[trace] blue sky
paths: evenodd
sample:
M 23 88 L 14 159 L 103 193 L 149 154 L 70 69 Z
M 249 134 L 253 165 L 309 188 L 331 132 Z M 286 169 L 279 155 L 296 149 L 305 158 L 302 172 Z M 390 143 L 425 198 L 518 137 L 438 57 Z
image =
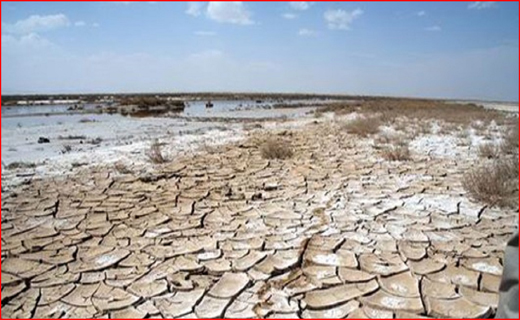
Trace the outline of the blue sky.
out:
M 519 84 L 518 20 L 519 16 L 518 2 L 191 2 L 2 2 L 2 93 L 135 92 L 224 91 L 303 92 L 488 99 L 517 101 Z

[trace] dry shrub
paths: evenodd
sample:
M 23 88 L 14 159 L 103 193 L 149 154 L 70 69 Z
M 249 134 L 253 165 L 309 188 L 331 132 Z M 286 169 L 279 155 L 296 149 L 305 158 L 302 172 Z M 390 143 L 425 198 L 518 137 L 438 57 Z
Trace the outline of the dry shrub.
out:
M 406 136 L 402 134 L 396 133 L 392 134 L 384 133 L 377 136 L 374 140 L 375 144 L 374 147 L 376 150 L 380 150 L 381 156 L 387 160 L 392 161 L 407 161 L 411 159 L 411 156 L 409 148 L 409 142 Z
M 348 122 L 343 126 L 349 134 L 353 134 L 357 135 L 361 137 L 366 137 L 370 135 L 377 134 L 382 123 L 380 118 L 376 117 L 372 117 L 370 118 L 358 118 L 354 120 Z
M 503 138 L 503 142 L 501 146 L 502 151 L 506 154 L 518 154 L 519 148 L 519 126 L 518 122 L 515 122 L 511 129 L 507 132 Z
M 419 121 L 418 125 L 417 126 L 417 133 L 419 133 L 422 135 L 428 135 L 432 133 L 432 124 L 428 121 Z
M 411 160 L 411 156 L 408 144 L 406 144 L 400 143 L 402 144 L 398 144 L 388 145 L 383 148 L 381 154 L 384 159 L 391 161 L 406 161 Z
M 157 164 L 163 164 L 169 162 L 169 161 L 170 160 L 163 156 L 162 150 L 162 146 L 165 144 L 160 143 L 156 140 L 151 146 L 150 148 L 146 153 L 147 156 L 152 163 Z
M 494 161 L 476 168 L 468 172 L 463 179 L 463 185 L 467 192 L 475 199 L 486 203 L 492 206 L 495 205 L 502 207 L 518 207 L 518 155 L 512 158 Z
M 478 149 L 478 153 L 479 157 L 486 159 L 497 159 L 501 156 L 500 155 L 501 148 L 493 143 L 487 143 L 480 145 Z
M 280 139 L 274 139 L 269 139 L 261 145 L 260 150 L 263 158 L 268 159 L 287 159 L 293 156 L 293 152 L 291 146 L 287 141 Z
M 456 145 L 459 146 L 465 147 L 471 145 L 470 133 L 469 132 L 467 129 L 463 129 L 456 134 L 457 139 L 456 141 Z
M 497 123 L 503 122 L 507 117 L 499 111 L 489 110 L 474 104 L 460 104 L 450 103 L 440 100 L 413 99 L 381 97 L 363 97 L 354 103 L 349 103 L 345 102 L 332 104 L 322 107 L 319 112 L 334 112 L 337 114 L 346 114 L 355 112 L 367 115 L 380 114 L 384 122 L 388 123 L 392 123 L 393 119 L 404 116 L 410 119 L 427 120 L 435 120 L 459 125 L 462 124 L 468 125 L 475 121 L 480 121 L 481 125 L 487 127 L 493 119 Z

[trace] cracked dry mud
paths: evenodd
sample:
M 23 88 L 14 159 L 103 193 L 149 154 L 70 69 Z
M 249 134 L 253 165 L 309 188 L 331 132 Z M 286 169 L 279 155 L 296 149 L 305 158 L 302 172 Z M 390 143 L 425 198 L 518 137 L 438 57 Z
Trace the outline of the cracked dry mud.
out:
M 130 175 L 118 176 L 102 169 L 68 178 L 39 180 L 19 188 L 15 194 L 2 200 L 2 317 L 150 318 L 335 318 L 442 317 L 475 318 L 492 316 L 496 309 L 505 242 L 517 226 L 517 213 L 513 210 L 491 209 L 468 200 L 461 186 L 461 175 L 473 165 L 471 160 L 438 158 L 416 155 L 413 161 L 400 163 L 380 160 L 371 147 L 336 127 L 312 124 L 289 133 L 295 153 L 293 158 L 285 160 L 263 160 L 254 138 L 190 158 L 179 159 L 157 170 L 157 176 L 142 179 Z

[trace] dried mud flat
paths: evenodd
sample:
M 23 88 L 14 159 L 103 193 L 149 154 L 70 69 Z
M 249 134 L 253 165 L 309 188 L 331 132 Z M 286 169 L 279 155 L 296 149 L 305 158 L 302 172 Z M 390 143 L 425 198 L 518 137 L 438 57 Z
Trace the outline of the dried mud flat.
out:
M 490 208 L 470 200 L 461 185 L 462 175 L 474 164 L 475 158 L 459 156 L 433 157 L 427 154 L 414 154 L 412 161 L 396 162 L 381 160 L 376 150 L 362 139 L 347 133 L 333 121 L 318 121 L 299 128 L 254 132 L 245 141 L 207 150 L 196 156 L 180 158 L 168 164 L 157 167 L 154 174 L 145 177 L 117 174 L 105 169 L 91 169 L 66 178 L 34 180 L 2 200 L 2 317 L 143 318 L 400 318 L 435 317 L 480 318 L 493 316 L 496 309 L 506 241 L 518 227 L 518 214 L 516 210 Z M 290 140 L 294 154 L 289 160 L 267 160 L 262 157 L 258 142 L 273 137 Z

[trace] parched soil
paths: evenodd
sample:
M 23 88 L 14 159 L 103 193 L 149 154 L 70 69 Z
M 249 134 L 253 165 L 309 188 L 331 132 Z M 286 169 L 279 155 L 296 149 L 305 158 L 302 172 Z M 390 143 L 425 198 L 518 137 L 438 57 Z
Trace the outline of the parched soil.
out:
M 142 177 L 117 173 L 101 168 L 66 178 L 34 180 L 2 200 L 2 317 L 139 318 L 143 317 L 250 318 L 266 317 L 281 318 L 443 317 L 476 318 L 493 316 L 497 307 L 499 281 L 503 270 L 504 244 L 518 226 L 518 212 L 514 209 L 490 208 L 470 200 L 462 187 L 462 175 L 473 166 L 474 159 L 441 157 L 414 154 L 411 161 L 395 162 L 385 160 L 364 140 L 333 123 L 311 124 L 288 131 L 253 133 L 247 141 L 212 149 L 197 156 L 181 158 L 157 167 L 154 175 Z M 287 159 L 263 159 L 261 147 L 265 141 L 278 137 L 290 141 L 293 154 Z

